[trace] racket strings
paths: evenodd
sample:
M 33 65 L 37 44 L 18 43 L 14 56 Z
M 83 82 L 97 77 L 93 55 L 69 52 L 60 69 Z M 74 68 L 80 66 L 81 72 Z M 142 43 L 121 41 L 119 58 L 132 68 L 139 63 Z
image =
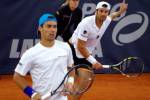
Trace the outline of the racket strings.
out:
M 81 93 L 87 90 L 92 82 L 94 77 L 94 73 L 91 69 L 85 68 L 78 68 L 77 71 L 78 74 L 76 75 L 75 82 L 76 82 L 75 85 L 75 92 L 77 93 Z
M 140 75 L 143 71 L 144 66 L 142 61 L 140 59 L 134 58 L 129 58 L 131 59 L 127 59 L 122 62 L 121 67 L 121 71 L 125 74 L 129 76 L 135 77 L 136 76 Z

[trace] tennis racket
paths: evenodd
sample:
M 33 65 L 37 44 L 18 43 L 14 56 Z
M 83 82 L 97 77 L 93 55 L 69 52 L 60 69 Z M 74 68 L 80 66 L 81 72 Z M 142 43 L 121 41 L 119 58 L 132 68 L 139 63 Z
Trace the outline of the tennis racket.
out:
M 89 66 L 84 64 L 80 64 L 75 66 L 71 68 L 70 68 L 66 75 L 65 75 L 63 80 L 61 82 L 59 86 L 53 91 L 47 93 L 41 97 L 41 100 L 43 100 L 47 99 L 47 98 L 52 96 L 58 93 L 63 93 L 67 94 L 66 93 L 70 95 L 78 95 L 83 93 L 87 91 L 91 86 L 93 82 L 94 78 L 94 72 L 92 68 L 92 67 Z M 64 86 L 67 84 L 70 74 L 72 78 L 73 76 L 74 78 L 74 82 L 71 87 L 73 88 L 69 89 L 67 88 L 69 87 Z
M 127 77 L 135 77 L 139 76 L 143 73 L 144 69 L 144 64 L 142 60 L 140 58 L 136 57 L 129 57 L 123 60 L 117 64 L 111 65 L 103 65 L 103 68 L 110 68 L 110 69 L 118 71 L 123 75 Z

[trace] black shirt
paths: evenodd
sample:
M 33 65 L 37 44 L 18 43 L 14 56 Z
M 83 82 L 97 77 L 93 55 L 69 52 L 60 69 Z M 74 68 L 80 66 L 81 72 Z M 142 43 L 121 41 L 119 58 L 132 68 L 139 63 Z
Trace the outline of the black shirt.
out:
M 58 10 L 56 14 L 56 17 L 58 22 L 58 26 L 57 37 L 58 35 L 62 36 L 63 40 L 66 42 L 69 40 L 77 26 L 81 20 L 82 18 L 82 10 L 77 7 L 74 11 L 71 11 L 68 5 L 64 5 L 62 6 L 58 9 Z

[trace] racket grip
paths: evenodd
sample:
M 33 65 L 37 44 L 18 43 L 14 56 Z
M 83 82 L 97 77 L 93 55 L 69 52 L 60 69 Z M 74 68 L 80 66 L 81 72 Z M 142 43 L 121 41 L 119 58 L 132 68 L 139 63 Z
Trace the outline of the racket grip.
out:
M 41 99 L 42 100 L 44 100 L 51 96 L 51 94 L 52 93 L 48 92 L 42 96 Z
M 110 65 L 102 65 L 103 68 L 110 68 Z

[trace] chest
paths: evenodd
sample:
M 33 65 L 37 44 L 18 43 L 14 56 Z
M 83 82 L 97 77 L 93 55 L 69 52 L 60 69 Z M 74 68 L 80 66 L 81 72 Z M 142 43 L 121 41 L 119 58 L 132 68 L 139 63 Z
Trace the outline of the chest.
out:
M 57 49 L 58 50 L 55 49 L 53 50 L 42 50 L 38 53 L 37 54 L 35 57 L 34 64 L 34 66 L 39 67 L 45 68 L 44 67 L 46 68 L 48 67 L 59 66 L 66 66 L 67 62 L 67 52 L 65 50 L 59 49 L 61 50 Z

